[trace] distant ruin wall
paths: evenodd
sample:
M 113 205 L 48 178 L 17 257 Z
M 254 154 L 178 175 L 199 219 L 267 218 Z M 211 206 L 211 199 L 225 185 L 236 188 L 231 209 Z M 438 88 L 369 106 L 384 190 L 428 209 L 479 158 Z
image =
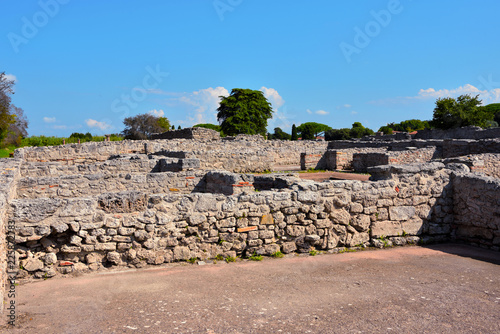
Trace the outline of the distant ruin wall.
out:
M 418 133 L 411 136 L 415 139 L 467 139 L 476 140 L 489 139 L 500 138 L 500 127 L 495 128 L 483 129 L 479 127 L 470 126 L 470 127 L 457 128 L 448 130 L 432 129 L 433 130 L 427 129 L 418 131 Z
M 185 139 L 208 140 L 220 140 L 220 133 L 217 131 L 211 129 L 199 127 L 190 127 L 192 128 L 187 128 L 176 130 L 172 130 L 164 132 L 165 133 L 151 135 L 150 138 L 151 140 L 160 139 Z
M 77 165 L 103 163 L 111 156 L 127 154 L 153 154 L 160 152 L 180 152 L 187 158 L 199 159 L 201 169 L 223 169 L 233 172 L 257 172 L 266 170 L 272 170 L 274 166 L 295 165 L 300 164 L 300 154 L 306 152 L 313 154 L 323 154 L 326 150 L 328 143 L 319 141 L 284 141 L 266 140 L 254 141 L 237 137 L 232 140 L 198 140 L 176 139 L 169 140 L 135 141 L 126 140 L 117 142 L 108 142 L 72 144 L 50 147 L 29 147 L 17 149 L 14 155 L 29 162 L 56 162 L 67 165 Z

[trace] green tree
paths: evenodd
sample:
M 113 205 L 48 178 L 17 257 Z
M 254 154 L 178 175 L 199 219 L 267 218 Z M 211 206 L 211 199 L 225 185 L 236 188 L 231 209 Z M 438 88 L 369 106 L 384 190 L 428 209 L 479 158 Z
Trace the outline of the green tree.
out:
M 297 129 L 295 124 L 293 124 L 292 127 L 291 140 L 294 141 L 298 140 L 298 136 Z
M 157 123 L 158 121 L 158 125 L 165 131 L 169 131 L 170 129 L 170 124 L 169 120 L 165 117 L 159 117 Z
M 380 132 L 384 132 L 384 134 L 388 134 L 392 133 L 392 131 L 410 132 L 430 128 L 430 125 L 428 121 L 423 121 L 416 119 L 409 119 L 411 120 L 406 120 L 399 123 L 390 123 L 385 126 L 381 127 L 378 131 Z M 393 130 L 389 133 L 389 129 Z
M 4 72 L 0 72 L 0 143 L 4 146 L 10 144 L 19 144 L 22 138 L 27 137 L 27 128 L 28 122 L 24 114 L 22 109 L 15 106 L 11 103 L 11 96 L 14 92 L 13 88 L 14 84 L 14 80 L 9 80 Z
M 378 132 L 384 132 L 382 133 L 387 134 L 389 135 L 393 133 L 393 128 L 392 128 L 388 125 L 384 126 L 383 126 L 379 128 Z
M 181 126 L 179 124 L 178 129 L 179 130 L 181 130 Z
M 270 104 L 261 91 L 246 89 L 234 88 L 228 97 L 220 96 L 221 100 L 218 110 L 217 118 L 221 124 L 221 130 L 227 135 L 231 136 L 239 134 L 260 134 L 265 136 L 268 119 L 272 117 L 273 111 Z
M 313 140 L 322 133 L 326 131 L 331 129 L 331 127 L 327 125 L 319 123 L 313 122 L 306 122 L 297 127 L 297 131 L 301 134 L 302 140 Z
M 350 135 L 350 129 L 348 128 L 342 128 L 340 129 L 333 129 L 325 131 L 325 140 L 329 141 L 336 140 L 348 140 L 351 138 Z
M 489 105 L 478 107 L 484 112 L 486 112 L 490 118 L 492 114 L 493 116 L 493 122 L 497 123 L 496 124 L 496 126 L 500 125 L 500 103 L 494 103 L 492 104 L 487 104 Z
M 350 137 L 353 138 L 360 138 L 366 136 L 375 134 L 374 133 L 374 131 L 370 129 L 365 127 L 359 122 L 354 122 L 356 123 L 353 123 L 352 127 L 349 133 Z
M 160 133 L 168 131 L 168 121 L 162 120 L 158 117 L 147 113 L 145 114 L 140 114 L 132 117 L 128 117 L 124 119 L 125 128 L 121 134 L 127 139 L 141 140 L 146 139 L 152 134 L 156 133 Z
M 277 127 L 274 129 L 274 133 L 270 139 L 268 136 L 268 139 L 288 140 L 291 140 L 291 135 L 287 133 L 284 132 L 281 128 Z
M 486 127 L 489 121 L 493 121 L 494 116 L 478 106 L 482 103 L 478 98 L 479 95 L 474 96 L 468 95 L 462 95 L 455 99 L 450 97 L 446 98 L 440 98 L 436 100 L 436 106 L 434 110 L 432 122 L 430 122 L 433 127 L 440 129 L 448 129 L 473 125 L 475 126 Z

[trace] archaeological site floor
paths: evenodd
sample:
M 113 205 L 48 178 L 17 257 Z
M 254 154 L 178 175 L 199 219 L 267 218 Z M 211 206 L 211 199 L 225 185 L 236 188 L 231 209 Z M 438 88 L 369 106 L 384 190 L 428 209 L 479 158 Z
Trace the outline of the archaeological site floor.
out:
M 149 269 L 87 274 L 76 277 L 45 280 L 19 286 L 19 325 L 11 333 L 348 333 L 500 333 L 500 258 L 498 252 L 465 245 L 446 244 L 424 247 L 412 246 L 389 249 L 303 257 L 291 254 L 284 259 L 266 259 L 261 262 L 246 262 L 207 264 L 203 266 L 187 264 L 170 264 Z

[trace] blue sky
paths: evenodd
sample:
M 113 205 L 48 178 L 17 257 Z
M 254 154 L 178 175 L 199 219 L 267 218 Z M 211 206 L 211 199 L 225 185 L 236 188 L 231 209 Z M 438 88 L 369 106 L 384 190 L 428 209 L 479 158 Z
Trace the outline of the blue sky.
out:
M 356 120 L 375 130 L 386 123 L 415 118 L 431 119 L 435 100 L 439 97 L 479 94 L 484 104 L 500 102 L 500 2 L 493 0 L 462 1 L 385 0 L 381 1 L 206 0 L 148 1 L 45 0 L 35 1 L 0 0 L 0 69 L 16 81 L 13 103 L 24 110 L 29 122 L 29 135 L 69 136 L 73 132 L 90 132 L 97 135 L 120 132 L 123 128 L 123 118 L 149 112 L 167 117 L 173 125 L 185 127 L 204 122 L 215 123 L 219 96 L 229 94 L 233 87 L 262 90 L 275 109 L 274 117 L 269 122 L 269 131 L 278 126 L 289 133 L 291 125 L 311 121 L 327 124 L 335 128 L 350 127 Z

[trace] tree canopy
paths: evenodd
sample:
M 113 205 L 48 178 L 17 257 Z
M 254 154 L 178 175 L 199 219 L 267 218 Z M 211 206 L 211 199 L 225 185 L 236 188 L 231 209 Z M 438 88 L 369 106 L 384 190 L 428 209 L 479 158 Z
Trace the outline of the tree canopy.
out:
M 436 106 L 434 110 L 432 122 L 430 122 L 433 127 L 440 129 L 448 129 L 472 125 L 486 128 L 489 122 L 493 121 L 494 115 L 479 107 L 481 100 L 478 99 L 479 95 L 474 96 L 468 95 L 462 95 L 455 99 L 450 97 L 446 98 L 440 98 L 436 100 Z
M 313 122 L 305 122 L 307 123 L 303 123 L 299 126 L 297 128 L 298 133 L 300 133 L 302 140 L 313 140 L 322 133 L 326 131 L 331 129 L 331 127 L 327 125 L 319 123 Z
M 374 133 L 374 131 L 370 129 L 365 127 L 359 122 L 354 122 L 356 123 L 353 123 L 352 127 L 349 132 L 350 137 L 353 138 L 360 138 L 366 136 L 373 135 Z
M 298 140 L 298 134 L 297 129 L 295 124 L 293 124 L 292 127 L 291 140 L 294 141 Z
M 268 139 L 287 140 L 291 140 L 291 135 L 283 131 L 281 128 L 277 127 L 274 130 L 274 134 L 270 134 L 268 137 Z
M 220 96 L 221 100 L 217 116 L 220 123 L 221 129 L 225 134 L 231 136 L 239 134 L 260 134 L 265 136 L 268 119 L 272 117 L 273 111 L 271 105 L 267 100 L 262 92 L 257 90 L 234 88 L 228 97 Z
M 409 119 L 411 120 L 406 120 L 399 123 L 390 123 L 385 126 L 380 127 L 378 131 L 386 134 L 390 134 L 394 131 L 409 132 L 430 128 L 430 125 L 428 121 L 423 121 L 416 119 Z
M 14 92 L 13 88 L 14 84 L 14 80 L 9 80 L 4 71 L 0 75 L 0 141 L 3 146 L 12 144 L 19 145 L 21 141 L 21 139 L 27 136 L 28 121 L 24 114 L 24 111 L 11 103 L 11 96 Z
M 145 114 L 140 114 L 132 117 L 128 117 L 124 119 L 125 128 L 121 134 L 127 139 L 141 140 L 146 139 L 152 134 L 157 133 L 161 133 L 169 130 L 170 124 L 167 118 L 163 117 L 158 117 L 147 113 Z

